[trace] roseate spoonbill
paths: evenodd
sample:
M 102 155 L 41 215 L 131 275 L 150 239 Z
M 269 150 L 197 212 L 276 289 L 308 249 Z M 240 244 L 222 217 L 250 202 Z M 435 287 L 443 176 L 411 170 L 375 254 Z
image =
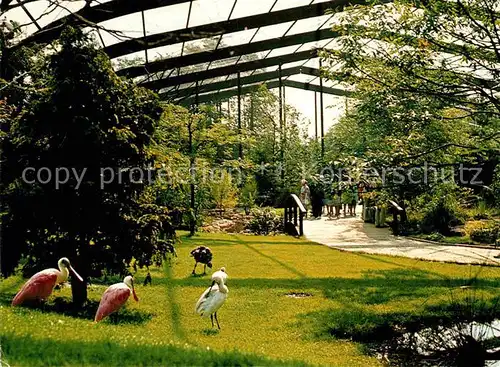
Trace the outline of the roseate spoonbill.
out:
M 107 288 L 102 297 L 95 317 L 95 322 L 98 322 L 112 313 L 116 311 L 126 303 L 126 302 L 132 293 L 135 301 L 139 301 L 134 288 L 134 281 L 132 276 L 126 276 L 123 281 L 124 282 L 114 284 Z
M 200 246 L 191 251 L 190 255 L 195 258 L 195 264 L 194 268 L 192 272 L 193 275 L 196 274 L 196 268 L 198 263 L 200 263 L 204 264 L 204 273 L 202 274 L 206 274 L 206 267 L 212 268 L 212 262 L 211 264 L 212 258 L 213 256 L 211 251 L 210 248 L 204 246 Z
M 195 306 L 195 312 L 204 317 L 210 316 L 213 328 L 214 326 L 214 316 L 219 330 L 220 328 L 219 322 L 217 316 L 217 312 L 224 303 L 227 298 L 228 290 L 227 286 L 224 284 L 227 277 L 227 275 L 224 268 L 223 268 L 212 275 L 212 285 L 204 291 Z
M 55 285 L 67 281 L 69 274 L 69 269 L 76 276 L 78 280 L 83 282 L 83 280 L 79 274 L 74 270 L 70 264 L 70 261 L 64 257 L 58 261 L 59 270 L 52 268 L 43 270 L 35 274 L 26 282 L 18 293 L 17 293 L 12 302 L 12 306 L 17 306 L 29 300 L 39 300 L 44 301 L 52 292 Z

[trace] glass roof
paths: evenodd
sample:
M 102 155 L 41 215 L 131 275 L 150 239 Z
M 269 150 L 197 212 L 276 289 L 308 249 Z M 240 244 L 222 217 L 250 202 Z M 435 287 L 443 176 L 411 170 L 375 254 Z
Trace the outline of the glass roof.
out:
M 160 60 L 183 57 L 178 68 L 173 62 L 166 63 L 163 71 L 160 65 L 147 76 L 145 68 L 131 77 L 138 83 L 174 78 L 197 72 L 206 76 L 197 81 L 200 87 L 223 81 L 237 78 L 238 64 L 243 64 L 256 60 L 279 58 L 242 69 L 239 77 L 244 78 L 277 71 L 279 62 L 288 73 L 283 79 L 303 83 L 319 84 L 319 77 L 305 73 L 291 75 L 291 68 L 304 67 L 319 69 L 319 58 L 312 57 L 306 51 L 327 47 L 336 48 L 336 40 L 328 37 L 328 31 L 337 16 L 331 14 L 319 15 L 318 11 L 311 11 L 312 7 L 321 6 L 322 11 L 339 4 L 331 0 L 175 0 L 169 1 L 137 0 L 119 0 L 122 5 L 133 10 L 130 14 L 117 10 L 119 17 L 113 17 L 115 8 L 103 10 L 99 14 L 100 19 L 107 18 L 97 24 L 99 29 L 87 28 L 101 47 L 116 46 L 123 42 L 154 36 L 154 41 L 149 44 L 134 42 L 131 48 L 120 49 L 112 59 L 116 70 L 129 67 L 131 60 L 136 64 L 153 63 Z M 40 28 L 50 29 L 52 23 L 84 8 L 88 2 L 75 0 L 57 1 L 38 0 L 25 3 L 25 9 L 13 2 L 14 8 L 3 13 L 0 17 L 20 23 L 24 34 L 18 39 L 37 37 L 35 33 Z M 180 85 L 159 87 L 161 93 L 195 86 L 195 81 L 179 79 Z M 98 8 L 118 0 L 92 0 L 89 6 Z M 324 82 L 324 87 L 346 88 L 334 83 Z M 206 51 L 206 56 L 198 60 L 195 55 Z M 315 39 L 318 30 L 324 30 L 321 36 Z M 224 75 L 217 69 L 228 68 Z M 281 47 L 281 39 L 289 40 Z M 30 15 L 37 21 L 35 25 L 30 19 Z M 247 52 L 246 45 L 253 47 Z M 292 58 L 287 56 L 302 53 Z M 172 4 L 165 6 L 158 5 L 166 3 Z M 210 72 L 221 74 L 213 76 Z M 301 7 L 301 11 L 293 9 Z M 210 54 L 216 55 L 211 59 Z

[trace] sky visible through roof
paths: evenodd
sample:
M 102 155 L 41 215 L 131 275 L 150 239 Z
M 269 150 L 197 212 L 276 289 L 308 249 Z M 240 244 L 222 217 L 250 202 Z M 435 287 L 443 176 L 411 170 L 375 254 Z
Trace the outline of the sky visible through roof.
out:
M 197 0 L 145 11 L 146 35 L 149 35 L 239 18 L 327 1 L 326 0 L 236 0 Z M 248 29 L 226 34 L 219 40 L 219 36 L 213 38 L 213 42 L 208 42 L 204 39 L 175 44 L 148 50 L 147 54 L 149 62 L 167 56 L 171 57 L 183 55 L 202 50 L 213 50 L 218 44 L 220 48 L 297 34 L 330 27 L 334 18 L 328 14 L 326 15 L 262 27 L 258 29 Z M 109 46 L 125 40 L 144 36 L 142 22 L 142 14 L 139 12 L 99 23 L 103 27 L 110 30 L 120 31 L 123 36 L 119 38 L 111 33 L 102 31 L 95 37 L 101 45 Z M 60 1 L 61 7 L 55 8 L 50 1 L 35 1 L 25 5 L 37 21 L 41 28 L 72 11 L 77 11 L 85 5 L 85 1 Z M 314 122 L 314 92 L 286 87 L 286 102 L 298 110 L 309 124 L 308 130 L 311 137 L 315 134 Z M 343 114 L 347 102 L 345 97 L 324 94 L 325 133 Z M 328 39 L 321 41 L 279 48 L 259 53 L 260 58 L 278 56 L 300 51 L 311 50 L 320 47 L 333 47 L 336 40 Z M 7 20 L 14 20 L 22 24 L 32 23 L 22 8 L 18 7 L 4 14 Z M 213 69 L 225 61 L 234 63 L 245 61 L 237 57 L 232 60 L 202 64 L 189 67 L 185 70 L 178 70 L 180 74 L 197 70 Z M 319 85 L 319 78 L 304 74 L 288 76 L 289 80 Z M 319 68 L 319 58 L 284 64 L 283 68 L 302 66 Z M 145 58 L 145 52 L 141 51 L 120 58 Z M 23 28 L 27 35 L 34 33 L 37 29 L 33 23 Z M 276 66 L 253 72 L 241 72 L 242 77 L 253 73 L 276 70 Z M 340 88 L 338 84 L 325 81 L 323 86 Z M 236 78 L 235 74 L 219 79 Z M 111 0 L 105 0 L 98 3 L 104 3 Z

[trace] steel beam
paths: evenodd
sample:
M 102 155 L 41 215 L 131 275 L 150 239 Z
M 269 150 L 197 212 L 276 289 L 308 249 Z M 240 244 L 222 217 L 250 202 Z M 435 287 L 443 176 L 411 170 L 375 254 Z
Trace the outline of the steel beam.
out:
M 199 52 L 188 55 L 169 58 L 152 62 L 146 65 L 131 66 L 117 71 L 118 75 L 131 78 L 147 74 L 146 69 L 151 73 L 159 72 L 173 68 L 190 66 L 219 60 L 228 59 L 232 57 L 260 52 L 268 50 L 328 39 L 338 37 L 340 34 L 329 29 L 322 29 L 289 36 L 260 41 L 249 44 L 244 44 L 208 51 Z
M 141 84 L 141 86 L 155 90 L 159 90 L 163 88 L 185 84 L 212 78 L 234 74 L 241 72 L 249 71 L 293 62 L 303 60 L 317 56 L 318 50 L 308 50 L 299 53 L 284 55 L 271 58 L 258 60 L 232 65 L 181 75 L 164 79 L 151 81 Z
M 76 12 L 63 17 L 52 22 L 45 26 L 39 31 L 19 42 L 18 46 L 34 43 L 49 43 L 58 38 L 63 30 L 65 24 L 71 24 L 74 26 L 86 26 L 90 23 L 96 24 L 123 16 L 148 10 L 187 2 L 191 0 L 113 0 L 95 6 L 85 7 Z M 81 21 L 83 18 L 86 22 Z
M 238 88 L 231 89 L 213 93 L 204 94 L 199 96 L 199 102 L 202 103 L 224 100 L 238 95 Z M 283 85 L 293 88 L 312 91 L 318 90 L 321 88 L 316 85 L 287 80 L 283 80 Z M 274 89 L 279 87 L 279 80 L 269 82 L 247 86 L 241 88 L 242 95 L 243 95 L 256 91 L 260 85 L 265 84 L 267 85 L 268 89 Z M 352 92 L 341 89 L 327 87 L 323 87 L 323 92 L 327 94 L 350 97 L 352 96 Z M 193 97 L 181 100 L 180 104 L 184 105 L 188 105 L 192 104 Z
M 124 41 L 107 47 L 104 50 L 110 58 L 114 58 L 139 51 L 146 47 L 153 48 L 160 47 L 182 42 L 208 38 L 219 35 L 278 24 L 301 19 L 305 19 L 323 15 L 326 11 L 334 6 L 341 9 L 351 3 L 366 3 L 366 0 L 335 0 L 304 6 L 291 8 L 273 12 L 261 14 L 203 25 L 161 33 Z
M 232 79 L 215 82 L 202 85 L 199 88 L 199 92 L 202 93 L 210 92 L 227 89 L 238 86 L 238 82 L 237 78 L 232 78 Z M 278 71 L 272 71 L 270 72 L 266 72 L 240 78 L 241 85 L 246 85 L 258 83 L 279 78 L 278 77 Z M 197 90 L 193 87 L 189 87 L 170 92 L 161 93 L 160 97 L 168 99 L 187 98 L 193 95 Z M 289 76 L 298 74 L 302 71 L 300 67 L 293 67 L 293 68 L 282 69 L 282 76 Z
M 232 89 L 215 93 L 200 95 L 198 98 L 199 103 L 203 103 L 214 102 L 222 100 L 227 100 L 232 97 L 236 96 L 238 93 L 238 88 L 234 88 L 236 89 Z M 258 84 L 259 85 L 253 85 L 241 87 L 241 94 L 244 95 L 251 93 L 257 90 L 262 85 Z M 278 87 L 278 82 L 273 81 L 266 84 L 269 89 L 273 89 Z M 181 102 L 181 105 L 188 106 L 191 104 L 192 98 L 186 99 Z

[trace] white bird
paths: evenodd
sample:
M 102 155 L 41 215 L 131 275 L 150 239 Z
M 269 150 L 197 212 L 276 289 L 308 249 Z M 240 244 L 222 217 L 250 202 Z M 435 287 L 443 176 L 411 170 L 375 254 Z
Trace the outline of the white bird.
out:
M 213 328 L 214 326 L 214 316 L 217 323 L 217 327 L 220 329 L 219 322 L 217 316 L 217 312 L 224 303 L 227 298 L 228 293 L 228 289 L 224 282 L 227 280 L 227 274 L 224 267 L 212 274 L 212 285 L 204 291 L 195 306 L 195 312 L 204 317 L 210 316 Z
M 221 269 L 213 273 L 211 277 L 211 280 L 214 281 L 214 278 L 222 277 L 223 280 L 225 285 L 227 278 L 227 274 L 225 271 L 225 267 L 222 267 Z

